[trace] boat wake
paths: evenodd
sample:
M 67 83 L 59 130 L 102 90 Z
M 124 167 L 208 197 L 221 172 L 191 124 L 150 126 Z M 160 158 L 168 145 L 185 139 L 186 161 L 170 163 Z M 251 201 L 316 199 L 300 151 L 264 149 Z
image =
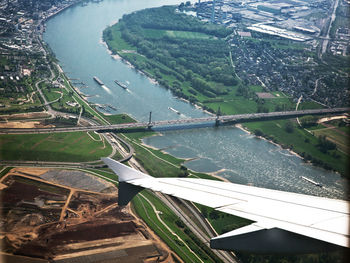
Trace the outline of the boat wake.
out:
M 107 93 L 112 94 L 111 90 L 106 86 L 104 85 L 101 86 Z

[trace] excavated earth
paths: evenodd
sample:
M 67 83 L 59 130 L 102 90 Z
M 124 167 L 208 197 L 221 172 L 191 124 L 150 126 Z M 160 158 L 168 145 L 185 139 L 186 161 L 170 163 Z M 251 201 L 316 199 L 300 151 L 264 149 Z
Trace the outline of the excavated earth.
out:
M 106 262 L 172 262 L 171 252 L 162 241 L 151 232 L 143 222 L 132 215 L 129 207 L 121 207 L 117 206 L 118 196 L 117 188 L 112 184 L 84 172 L 65 170 L 54 170 L 27 168 L 15 168 L 0 179 L 1 216 L 0 221 L 0 231 L 1 247 L 0 262 L 65 262 L 69 263 L 82 262 Z

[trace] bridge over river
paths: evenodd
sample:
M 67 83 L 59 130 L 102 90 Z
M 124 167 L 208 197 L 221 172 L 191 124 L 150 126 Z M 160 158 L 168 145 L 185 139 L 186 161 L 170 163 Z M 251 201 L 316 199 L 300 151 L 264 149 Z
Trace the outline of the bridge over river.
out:
M 160 127 L 182 125 L 181 127 L 186 128 L 186 125 L 205 123 L 209 123 L 211 122 L 217 126 L 232 123 L 236 123 L 249 121 L 253 121 L 277 119 L 286 119 L 295 117 L 299 117 L 307 115 L 341 114 L 349 112 L 350 108 L 334 108 L 330 109 L 316 109 L 306 110 L 288 111 L 278 112 L 260 113 L 238 114 L 234 115 L 214 116 L 199 118 L 191 118 L 172 120 L 142 122 L 106 125 L 98 125 L 83 127 L 79 126 L 59 128 L 0 128 L 0 134 L 13 134 L 36 133 L 74 132 L 75 131 L 101 131 L 99 132 L 107 131 L 125 129 L 131 128 Z

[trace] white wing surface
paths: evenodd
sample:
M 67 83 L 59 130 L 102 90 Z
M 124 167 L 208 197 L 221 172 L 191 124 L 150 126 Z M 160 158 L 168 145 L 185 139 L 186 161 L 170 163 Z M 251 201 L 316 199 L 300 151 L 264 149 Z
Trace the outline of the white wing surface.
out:
M 119 177 L 120 186 L 119 203 L 125 205 L 141 189 L 146 188 L 211 207 L 222 212 L 248 219 L 254 222 L 250 225 L 227 233 L 212 239 L 211 246 L 219 249 L 252 251 L 265 253 L 270 252 L 288 252 L 292 253 L 301 252 L 324 251 L 340 247 L 349 248 L 349 202 L 341 200 L 331 199 L 286 192 L 211 180 L 188 178 L 154 178 L 108 158 L 102 159 Z

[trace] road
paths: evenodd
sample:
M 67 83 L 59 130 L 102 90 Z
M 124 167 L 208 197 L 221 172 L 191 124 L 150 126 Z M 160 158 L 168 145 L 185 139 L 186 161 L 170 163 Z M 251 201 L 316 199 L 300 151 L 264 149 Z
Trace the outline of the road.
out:
M 326 52 L 329 40 L 329 38 L 330 30 L 334 21 L 336 17 L 336 12 L 339 2 L 339 0 L 336 0 L 332 7 L 333 9 L 330 22 L 328 26 L 326 38 L 323 41 L 322 47 L 321 54 L 324 54 Z
M 5 134 L 32 134 L 65 132 L 88 131 L 108 131 L 121 129 L 134 128 L 161 126 L 184 125 L 186 125 L 202 123 L 211 123 L 222 124 L 234 122 L 241 122 L 253 120 L 266 120 L 280 118 L 286 118 L 300 117 L 306 115 L 338 114 L 349 112 L 350 108 L 333 108 L 329 109 L 317 109 L 307 110 L 287 111 L 279 112 L 259 113 L 239 114 L 235 115 L 215 116 L 200 118 L 192 118 L 173 120 L 154 121 L 150 123 L 146 122 L 131 123 L 102 125 L 96 125 L 84 127 L 78 126 L 74 127 L 54 128 L 0 128 L 0 133 Z

